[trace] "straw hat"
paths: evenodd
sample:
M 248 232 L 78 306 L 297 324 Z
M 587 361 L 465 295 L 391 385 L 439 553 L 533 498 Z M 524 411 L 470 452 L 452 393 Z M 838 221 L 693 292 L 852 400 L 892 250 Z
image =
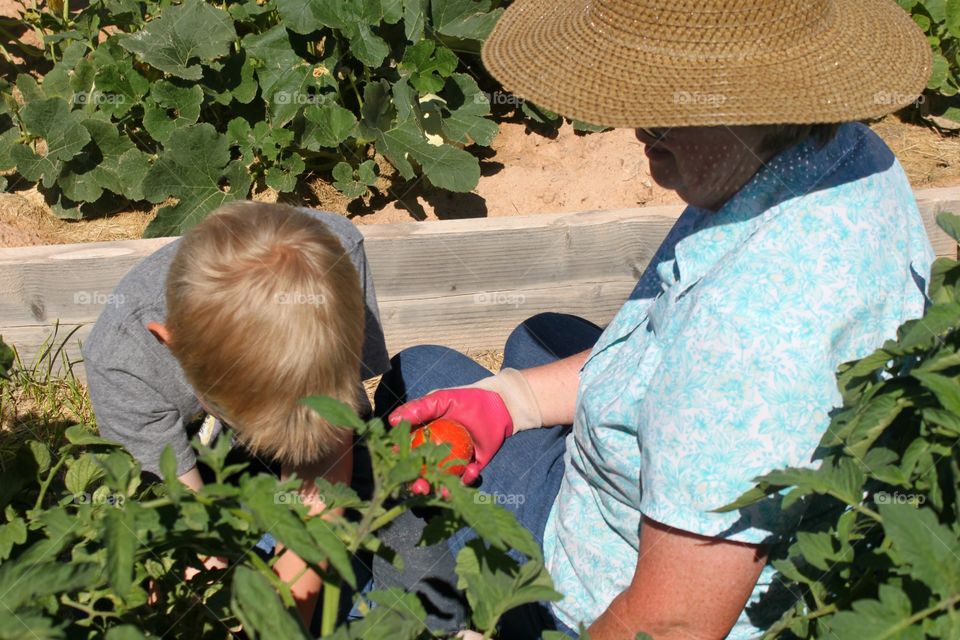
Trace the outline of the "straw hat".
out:
M 923 90 L 931 71 L 931 52 L 923 32 L 893 0 L 519 0 L 507 9 L 485 43 L 481 55 L 486 68 L 506 89 L 538 105 L 575 119 L 615 127 L 831 123 L 878 117 L 913 102 Z

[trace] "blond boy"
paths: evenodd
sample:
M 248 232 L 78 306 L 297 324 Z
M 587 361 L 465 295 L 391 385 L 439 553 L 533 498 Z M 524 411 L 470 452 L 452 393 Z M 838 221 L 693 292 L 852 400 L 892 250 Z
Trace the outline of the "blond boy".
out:
M 373 287 L 360 234 L 350 222 L 338 215 L 274 204 L 239 202 L 221 207 L 179 240 L 168 244 L 135 266 L 118 285 L 111 305 L 103 310 L 83 350 L 91 399 L 101 434 L 124 444 L 148 472 L 159 473 L 159 458 L 167 444 L 174 449 L 179 480 L 196 490 L 203 483 L 189 439 L 196 433 L 207 442 L 216 437 L 222 423 L 231 426 L 232 436 L 256 458 L 279 464 L 284 477 L 294 473 L 305 481 L 302 492 L 309 500 L 314 478 L 321 476 L 333 482 L 350 482 L 353 462 L 351 437 L 297 403 L 307 395 L 327 395 L 348 403 L 366 415 L 370 410 L 361 381 L 384 372 L 389 366 Z M 293 587 L 301 613 L 308 622 L 320 587 L 318 576 L 308 571 Z M 304 564 L 288 552 L 276 564 L 280 577 L 289 581 L 299 574 Z M 314 513 L 323 507 L 313 499 Z

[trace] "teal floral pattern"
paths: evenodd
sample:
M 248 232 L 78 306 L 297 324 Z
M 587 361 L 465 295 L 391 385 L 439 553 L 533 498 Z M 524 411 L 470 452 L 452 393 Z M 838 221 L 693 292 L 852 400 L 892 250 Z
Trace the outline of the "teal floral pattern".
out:
M 601 337 L 582 370 L 574 428 L 568 439 L 564 480 L 546 525 L 544 549 L 548 567 L 564 600 L 552 606 L 567 625 L 590 624 L 632 580 L 636 566 L 641 515 L 691 533 L 750 543 L 768 542 L 790 533 L 789 519 L 767 503 L 745 512 L 713 513 L 751 487 L 754 477 L 783 466 L 811 466 L 814 451 L 841 399 L 834 380 L 838 364 L 867 355 L 895 334 L 900 323 L 922 315 L 932 252 L 910 186 L 898 162 L 881 140 L 861 124 L 845 124 L 824 148 L 810 140 L 778 155 L 717 213 L 690 207 L 680 217 L 630 297 Z M 766 566 L 751 600 L 729 638 L 758 636 L 764 613 L 756 603 L 770 585 L 774 569 Z

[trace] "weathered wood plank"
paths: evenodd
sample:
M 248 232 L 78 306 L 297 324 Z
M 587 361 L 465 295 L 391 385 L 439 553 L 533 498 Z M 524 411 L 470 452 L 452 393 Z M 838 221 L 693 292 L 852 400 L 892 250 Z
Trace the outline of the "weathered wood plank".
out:
M 583 279 L 637 278 L 682 209 L 675 207 L 649 208 L 503 219 L 465 220 L 361 227 L 378 294 L 385 298 L 407 298 L 544 286 Z M 85 322 L 97 317 L 119 279 L 138 261 L 173 239 L 160 239 L 0 250 L 0 327 L 54 322 Z
M 949 187 L 920 190 L 915 192 L 918 205 L 931 243 L 937 256 L 958 258 L 958 244 L 940 228 L 936 223 L 936 216 L 942 212 L 947 212 L 960 215 L 960 187 Z
M 572 313 L 602 325 L 608 322 L 633 288 L 634 281 L 625 280 L 618 282 L 580 283 L 543 288 L 503 291 L 491 291 L 479 294 L 458 294 L 413 301 L 406 299 L 383 299 L 380 304 L 381 315 L 390 353 L 418 344 L 428 343 L 445 345 L 460 349 L 498 349 L 502 347 L 510 331 L 526 318 L 544 311 Z M 53 326 L 39 325 L 6 327 L 1 330 L 4 340 L 16 346 L 21 358 L 29 366 L 51 336 Z M 90 333 L 93 322 L 78 325 L 66 323 L 59 324 L 59 336 L 63 338 L 76 328 L 63 350 L 71 362 L 80 363 L 80 345 Z M 73 369 L 82 380 L 83 369 L 81 364 Z M 58 358 L 54 368 L 59 371 L 62 364 Z M 53 349 L 59 348 L 62 340 L 54 342 Z
M 610 319 L 682 209 L 674 206 L 565 214 L 359 227 L 364 235 L 391 352 L 425 341 L 472 349 L 499 348 L 510 329 L 525 318 L 542 311 L 562 311 L 579 314 L 601 324 Z M 174 238 L 0 249 L 0 332 L 29 361 L 49 337 L 54 320 L 60 319 L 61 338 L 75 325 L 82 325 L 65 349 L 71 361 L 79 359 L 78 340 L 85 338 L 117 282 L 137 262 Z M 935 216 L 942 211 L 960 212 L 960 188 L 922 190 L 916 194 L 936 254 L 956 257 L 957 244 L 935 226 Z

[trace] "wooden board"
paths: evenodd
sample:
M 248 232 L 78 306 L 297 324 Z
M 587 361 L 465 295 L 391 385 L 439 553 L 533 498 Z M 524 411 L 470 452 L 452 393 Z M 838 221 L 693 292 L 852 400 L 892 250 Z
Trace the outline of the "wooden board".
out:
M 543 311 L 573 312 L 600 324 L 607 323 L 620 305 L 683 208 L 670 206 L 580 213 L 369 226 L 360 226 L 373 273 L 390 352 L 426 342 L 464 349 L 495 349 L 501 347 L 509 331 L 525 318 Z M 0 249 L 0 332 L 29 363 L 50 336 L 52 324 L 59 319 L 61 338 L 73 327 L 80 326 L 64 349 L 71 362 L 80 360 L 78 347 L 123 275 L 137 262 L 174 238 Z M 956 257 L 957 244 L 935 226 L 935 216 L 942 211 L 960 212 L 960 188 L 920 190 L 916 195 L 936 254 Z

